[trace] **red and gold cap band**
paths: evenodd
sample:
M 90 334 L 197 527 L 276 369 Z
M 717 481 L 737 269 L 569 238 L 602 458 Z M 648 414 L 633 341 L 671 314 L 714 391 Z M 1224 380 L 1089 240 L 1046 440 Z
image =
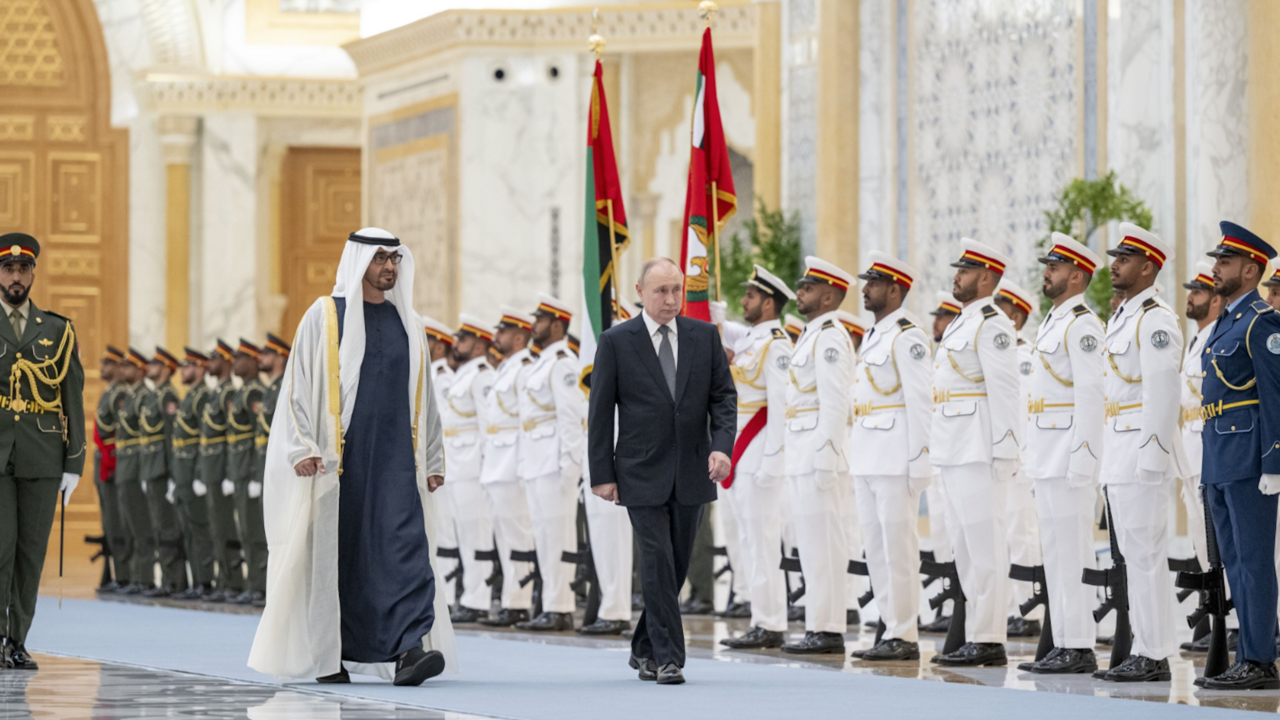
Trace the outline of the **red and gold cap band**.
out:
M 526 320 L 510 315 L 503 315 L 499 322 L 500 326 L 502 324 L 513 326 L 522 330 L 529 331 L 531 330 L 531 324 Z
M 962 308 L 958 305 L 947 302 L 940 303 L 940 304 L 938 309 L 959 315 L 962 311 Z
M 471 334 L 488 342 L 492 342 L 493 338 L 493 333 L 489 331 L 469 323 L 463 323 L 460 327 L 458 332 Z
M 1061 256 L 1067 258 L 1073 263 L 1090 274 L 1094 273 L 1096 269 L 1096 265 L 1092 262 L 1066 246 L 1059 244 L 1053 247 L 1049 254 L 1051 258 L 1055 255 Z
M 1215 281 L 1211 276 L 1199 273 L 1193 282 L 1197 282 L 1202 283 L 1206 285 L 1211 288 L 1215 287 Z
M 846 328 L 847 331 L 860 337 L 865 337 L 865 329 L 856 324 L 841 320 L 842 325 Z
M 29 257 L 34 261 L 36 256 L 33 250 L 29 248 L 14 244 L 0 253 L 0 259 L 7 260 L 11 258 L 23 256 Z
M 243 340 L 242 340 L 237 348 L 237 352 L 247 355 L 256 359 L 260 359 L 260 350 L 255 346 Z
M 425 331 L 428 336 L 450 346 L 454 346 L 454 340 L 452 336 L 430 327 L 426 327 Z
M 1237 238 L 1223 235 L 1220 244 L 1226 246 L 1243 253 L 1266 266 L 1269 259 L 1266 254 Z
M 889 276 L 896 282 L 909 290 L 912 285 L 912 279 L 908 276 L 897 270 L 883 263 L 875 263 L 870 267 L 869 272 L 877 273 Z
M 1002 298 L 1010 301 L 1013 305 L 1029 315 L 1030 315 L 1032 310 L 1030 305 L 1025 301 L 1009 291 L 1005 289 L 1001 289 L 996 294 L 997 298 Z
M 136 350 L 131 348 L 128 352 L 126 357 L 126 361 L 140 368 L 145 369 L 148 363 L 148 359 Z
M 230 346 L 222 340 L 218 340 L 215 349 L 216 352 L 226 360 L 231 361 L 234 357 L 234 352 Z
M 1127 236 L 1118 244 L 1121 246 L 1128 246 L 1136 248 L 1145 254 L 1156 263 L 1158 267 L 1162 267 L 1166 259 L 1166 255 L 1158 249 L 1137 237 Z
M 547 303 L 540 303 L 535 312 L 541 312 L 549 314 L 567 323 L 571 321 L 572 314 L 564 310 L 554 307 Z
M 849 286 L 849 282 L 832 274 L 826 272 L 816 268 L 807 268 L 804 276 L 813 278 L 826 283 L 843 291 L 847 291 Z
M 971 250 L 962 253 L 962 260 L 966 259 L 983 265 L 989 270 L 1002 274 L 1005 272 L 1006 267 L 1004 263 Z

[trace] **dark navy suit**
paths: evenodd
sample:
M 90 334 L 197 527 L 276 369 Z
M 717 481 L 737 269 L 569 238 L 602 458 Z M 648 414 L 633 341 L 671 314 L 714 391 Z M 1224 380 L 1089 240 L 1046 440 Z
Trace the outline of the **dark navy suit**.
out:
M 1202 354 L 1204 417 L 1202 482 L 1240 624 L 1240 636 L 1236 659 L 1270 663 L 1278 658 L 1274 638 L 1277 627 L 1277 580 L 1274 561 L 1278 495 L 1263 495 L 1258 486 L 1261 474 L 1280 474 L 1280 318 L 1254 290 L 1244 296 L 1218 320 Z

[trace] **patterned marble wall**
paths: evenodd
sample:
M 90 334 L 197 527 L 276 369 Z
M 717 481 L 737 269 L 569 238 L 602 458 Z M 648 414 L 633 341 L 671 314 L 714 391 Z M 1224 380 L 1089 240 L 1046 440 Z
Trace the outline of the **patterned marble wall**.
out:
M 786 211 L 798 213 L 802 224 L 802 252 L 811 253 L 816 249 L 817 181 L 817 56 L 818 12 L 817 0 L 784 0 L 783 35 L 784 40 L 782 85 L 783 93 L 783 204 Z
M 923 289 L 949 289 L 952 271 L 947 264 L 962 236 L 971 236 L 1011 255 L 1015 264 L 1010 276 L 1025 283 L 1033 267 L 1035 242 L 1047 232 L 1043 214 L 1064 184 L 1080 174 L 1078 64 L 1081 41 L 1079 3 L 1068 0 L 981 2 L 977 0 L 918 0 L 911 4 L 910 24 L 912 171 L 910 205 L 914 262 L 924 271 Z
M 897 255 L 898 247 L 895 223 L 895 192 L 897 154 L 894 150 L 898 129 L 895 105 L 896 84 L 894 56 L 896 48 L 894 15 L 897 0 L 860 0 L 860 47 L 859 66 L 860 82 L 859 159 L 859 237 L 860 265 L 866 266 L 869 253 L 875 249 Z

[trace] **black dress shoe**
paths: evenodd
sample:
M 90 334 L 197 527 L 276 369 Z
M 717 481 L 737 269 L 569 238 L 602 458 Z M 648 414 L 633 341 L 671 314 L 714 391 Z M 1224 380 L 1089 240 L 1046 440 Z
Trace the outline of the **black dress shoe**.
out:
M 1194 653 L 1207 653 L 1209 649 L 1211 638 L 1211 633 L 1205 635 L 1198 640 L 1181 643 L 1180 648 L 1182 651 Z
M 856 609 L 850 609 L 846 611 L 846 625 L 851 626 L 856 628 L 860 622 L 860 612 Z
M 1216 690 L 1241 690 L 1280 689 L 1280 678 L 1274 663 L 1264 663 L 1248 660 L 1238 662 L 1222 674 L 1205 680 L 1203 687 Z
M 805 608 L 802 606 L 789 606 L 788 611 L 788 622 L 803 622 L 805 619 Z
M 116 593 L 122 586 L 114 580 L 111 580 L 97 588 L 97 593 Z
M 516 610 L 503 608 L 495 615 L 479 620 L 479 624 L 491 627 L 512 627 L 518 623 L 528 621 L 529 619 L 529 610 Z
M 436 650 L 425 651 L 418 646 L 409 650 L 397 661 L 393 684 L 397 686 L 419 686 L 428 679 L 440 675 L 445 668 L 445 659 L 442 653 Z
M 734 638 L 727 638 L 720 641 L 721 645 L 733 649 L 757 649 L 780 648 L 785 642 L 785 634 L 780 631 L 770 631 L 758 626 L 754 626 L 741 636 Z
M 247 605 L 251 604 L 253 597 L 253 591 L 246 589 L 233 597 L 229 597 L 226 601 L 230 604 L 239 605 Z
M 144 585 L 141 583 L 132 583 L 119 591 L 118 594 L 130 596 L 136 595 L 140 595 L 151 589 L 151 585 Z
M 948 614 L 936 618 L 930 622 L 919 625 L 919 632 L 925 633 L 944 634 L 948 633 L 951 618 Z
M 16 670 L 25 670 L 34 671 L 38 669 L 38 664 L 27 651 L 22 643 L 16 643 L 13 647 L 11 658 L 12 668 Z
M 177 593 L 172 596 L 174 600 L 192 601 L 204 599 L 212 590 L 212 585 L 204 584 L 206 585 L 194 585 L 181 592 Z
M 265 606 L 265 593 L 256 590 L 251 593 L 250 600 L 250 605 L 261 608 Z
M 477 623 L 488 617 L 488 612 L 471 608 L 460 606 L 450 614 L 450 619 L 453 624 L 466 624 Z
M 681 668 L 673 663 L 669 663 L 662 666 L 658 671 L 656 681 L 658 685 L 673 684 L 683 684 L 685 681 Z
M 734 602 L 726 607 L 724 611 L 718 611 L 713 613 L 714 616 L 724 618 L 746 619 L 751 617 L 751 607 L 750 603 L 742 603 Z
M 593 623 L 580 627 L 575 632 L 585 636 L 609 636 L 620 635 L 624 631 L 630 629 L 629 621 L 598 619 Z
M 657 681 L 658 671 L 655 661 L 649 658 L 639 658 L 634 655 L 631 655 L 628 663 L 631 668 L 638 671 L 638 678 L 643 681 Z
M 516 623 L 515 627 L 520 630 L 537 631 L 571 631 L 575 628 L 572 613 L 545 612 L 530 621 Z
M 918 660 L 920 656 L 918 643 L 906 641 L 901 639 L 893 638 L 884 641 L 872 648 L 862 653 L 859 659 L 866 661 L 901 661 Z
M 164 598 L 169 597 L 174 594 L 169 587 L 162 585 L 161 586 L 157 586 L 143 592 L 141 596 L 148 598 Z
M 350 678 L 349 674 L 345 667 L 340 667 L 339 671 L 333 674 L 317 678 L 316 682 L 320 684 L 350 684 Z
M 1029 620 L 1025 618 L 1016 616 L 1012 616 L 1008 619 L 1007 626 L 1007 633 L 1009 637 L 1038 637 L 1041 632 L 1041 622 L 1038 620 Z
M 1007 655 L 1002 643 L 983 643 L 967 642 L 952 653 L 936 655 L 930 659 L 932 663 L 947 666 L 979 667 L 986 666 L 1007 666 Z
M 710 615 L 714 609 L 713 603 L 693 597 L 691 597 L 679 606 L 681 615 Z
M 1132 655 L 1119 666 L 1106 672 L 1102 679 L 1114 682 L 1168 682 L 1171 678 L 1170 668 L 1167 660 L 1158 661 L 1139 655 Z
M 16 646 L 7 637 L 0 637 L 0 670 L 13 669 L 13 652 Z
M 211 603 L 224 603 L 235 597 L 237 593 L 226 588 L 217 588 L 207 595 L 204 600 Z
M 1039 662 L 1031 663 L 1030 671 L 1039 674 L 1075 674 L 1092 673 L 1098 669 L 1097 659 L 1093 649 L 1054 648 L 1052 652 Z
M 1033 672 L 1035 667 L 1037 667 L 1040 663 L 1049 659 L 1065 651 L 1064 648 L 1053 647 L 1041 661 L 1031 661 L 1019 663 L 1017 667 L 1019 671 L 1029 672 Z
M 838 654 L 843 655 L 845 651 L 844 639 L 841 634 L 832 632 L 817 632 L 807 631 L 802 639 L 796 642 L 784 644 L 781 648 L 783 652 L 791 654 Z

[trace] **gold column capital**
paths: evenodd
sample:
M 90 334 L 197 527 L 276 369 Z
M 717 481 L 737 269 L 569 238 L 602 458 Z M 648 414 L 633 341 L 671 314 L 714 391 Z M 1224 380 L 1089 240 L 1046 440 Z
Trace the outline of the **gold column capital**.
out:
M 197 139 L 198 118 L 190 116 L 161 115 L 158 119 L 157 128 L 162 147 L 165 165 L 189 165 L 191 161 L 191 151 Z

